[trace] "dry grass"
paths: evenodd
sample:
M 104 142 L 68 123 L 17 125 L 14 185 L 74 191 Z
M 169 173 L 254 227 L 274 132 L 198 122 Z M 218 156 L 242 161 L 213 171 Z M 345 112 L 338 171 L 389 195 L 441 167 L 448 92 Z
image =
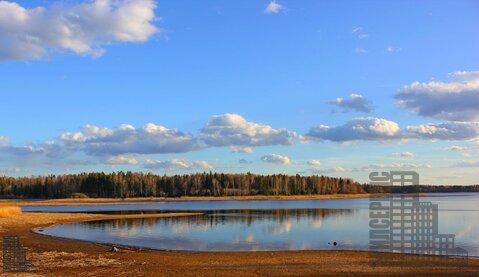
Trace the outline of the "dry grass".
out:
M 3 207 L 0 207 L 0 218 L 4 218 L 13 216 L 22 214 L 20 207 L 14 206 L 7 206 Z
M 40 253 L 33 253 L 30 255 L 32 260 L 37 261 L 41 261 L 41 268 L 50 268 L 69 267 L 73 268 L 88 267 L 95 267 L 99 266 L 108 267 L 116 267 L 127 266 L 132 264 L 123 262 L 117 259 L 113 259 L 109 258 L 104 255 L 91 256 L 85 253 L 80 252 L 76 252 L 72 253 L 60 251 L 48 251 Z

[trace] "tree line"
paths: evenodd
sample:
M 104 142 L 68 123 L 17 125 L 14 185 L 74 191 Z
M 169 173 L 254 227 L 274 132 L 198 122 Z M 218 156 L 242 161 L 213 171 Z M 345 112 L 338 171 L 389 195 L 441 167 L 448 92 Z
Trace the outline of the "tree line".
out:
M 284 195 L 340 194 L 373 193 L 416 193 L 439 192 L 479 192 L 479 185 L 469 186 L 435 186 L 429 185 L 385 187 L 359 183 L 347 178 L 320 176 L 316 175 L 308 176 L 276 174 L 270 175 L 261 175 L 249 173 L 241 174 L 230 174 L 206 172 L 201 173 L 169 176 L 138 172 L 121 172 L 105 173 L 101 172 L 74 174 L 24 177 L 0 177 L 0 198 L 40 198 L 44 199 L 73 197 L 77 196 L 113 198 L 146 197 L 214 196 Z
M 361 185 L 351 179 L 322 176 L 304 176 L 296 175 L 292 176 L 280 174 L 268 175 L 261 175 L 249 173 L 241 174 L 230 174 L 206 172 L 202 173 L 168 176 L 137 172 L 120 172 L 110 173 L 89 173 L 23 177 L 0 177 L 0 197 L 7 198 L 19 197 L 24 198 L 67 198 L 81 194 L 90 197 L 109 197 L 118 198 L 141 197 L 169 197 L 192 196 L 239 196 L 262 195 L 297 195 L 320 194 L 363 193 L 364 191 Z

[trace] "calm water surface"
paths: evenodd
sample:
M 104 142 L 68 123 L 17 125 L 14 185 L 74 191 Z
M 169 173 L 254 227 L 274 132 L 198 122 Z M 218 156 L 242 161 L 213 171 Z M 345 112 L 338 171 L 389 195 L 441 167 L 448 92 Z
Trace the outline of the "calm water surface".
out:
M 87 206 L 23 207 L 23 211 L 78 212 L 110 212 L 123 213 L 187 211 L 203 211 L 204 215 L 170 218 L 110 220 L 60 225 L 44 229 L 42 233 L 55 236 L 105 243 L 159 249 L 206 251 L 291 250 L 312 249 L 369 249 L 369 198 L 357 199 L 309 200 L 253 201 L 168 201 L 140 204 Z M 429 197 L 421 197 L 421 201 L 429 201 L 439 205 L 439 234 L 455 234 L 456 245 L 467 250 L 470 256 L 479 256 L 479 193 L 457 193 L 455 194 L 435 194 Z M 335 247 L 332 242 L 338 242 Z

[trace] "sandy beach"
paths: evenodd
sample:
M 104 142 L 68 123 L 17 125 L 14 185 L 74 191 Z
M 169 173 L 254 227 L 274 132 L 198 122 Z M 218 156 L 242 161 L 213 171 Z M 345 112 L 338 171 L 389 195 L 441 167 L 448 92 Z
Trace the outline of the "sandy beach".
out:
M 201 196 L 191 197 L 193 196 L 163 198 L 157 197 L 133 198 L 80 198 L 52 199 L 42 200 L 44 199 L 26 200 L 19 199 L 5 200 L 0 200 L 0 206 L 60 206 L 77 205 L 82 206 L 104 204 L 112 205 L 121 204 L 133 204 L 154 202 L 163 201 L 213 201 L 232 200 L 236 201 L 251 200 L 310 200 L 333 199 L 341 199 L 360 198 L 377 197 L 385 195 L 383 194 L 374 194 L 362 193 L 360 194 L 340 194 L 318 195 L 265 195 L 243 196 Z
M 366 251 L 271 251 L 249 252 L 203 252 L 163 251 L 125 248 L 119 247 L 117 252 L 112 252 L 112 246 L 45 236 L 32 232 L 33 228 L 80 221 L 141 217 L 143 218 L 181 216 L 187 216 L 192 214 L 184 213 L 137 215 L 116 215 L 57 213 L 22 213 L 0 218 L 0 236 L 19 235 L 22 243 L 28 250 L 28 256 L 38 269 L 37 273 L 19 275 L 23 276 L 307 276 L 344 274 L 351 275 L 404 275 L 427 276 L 433 274 L 446 275 L 477 276 L 479 272 L 479 260 L 446 258 L 407 255 L 387 253 L 373 254 Z M 46 205 L 67 204 L 78 204 L 113 203 L 113 199 L 77 199 L 40 201 Z M 29 201 L 3 200 L 1 206 L 32 205 L 40 202 L 38 201 Z M 140 199 L 125 200 L 139 202 Z M 19 276 L 11 274 L 5 276 Z

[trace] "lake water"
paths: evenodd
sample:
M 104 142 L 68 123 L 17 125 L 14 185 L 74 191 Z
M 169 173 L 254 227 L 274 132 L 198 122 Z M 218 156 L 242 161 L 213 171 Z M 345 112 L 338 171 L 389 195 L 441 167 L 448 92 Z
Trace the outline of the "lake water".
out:
M 348 249 L 369 249 L 369 198 L 360 199 L 302 200 L 248 201 L 163 201 L 154 203 L 90 206 L 22 207 L 24 211 L 70 212 L 148 213 L 180 211 L 200 211 L 205 214 L 183 217 L 168 218 L 108 220 L 67 224 L 45 228 L 41 233 L 54 236 L 104 243 L 158 249 L 204 251 L 294 250 L 319 249 L 341 250 Z M 479 193 L 456 193 L 454 194 L 433 194 L 428 197 L 421 197 L 419 201 L 438 203 L 438 232 L 442 234 L 455 234 L 455 245 L 468 251 L 469 256 L 479 256 Z

